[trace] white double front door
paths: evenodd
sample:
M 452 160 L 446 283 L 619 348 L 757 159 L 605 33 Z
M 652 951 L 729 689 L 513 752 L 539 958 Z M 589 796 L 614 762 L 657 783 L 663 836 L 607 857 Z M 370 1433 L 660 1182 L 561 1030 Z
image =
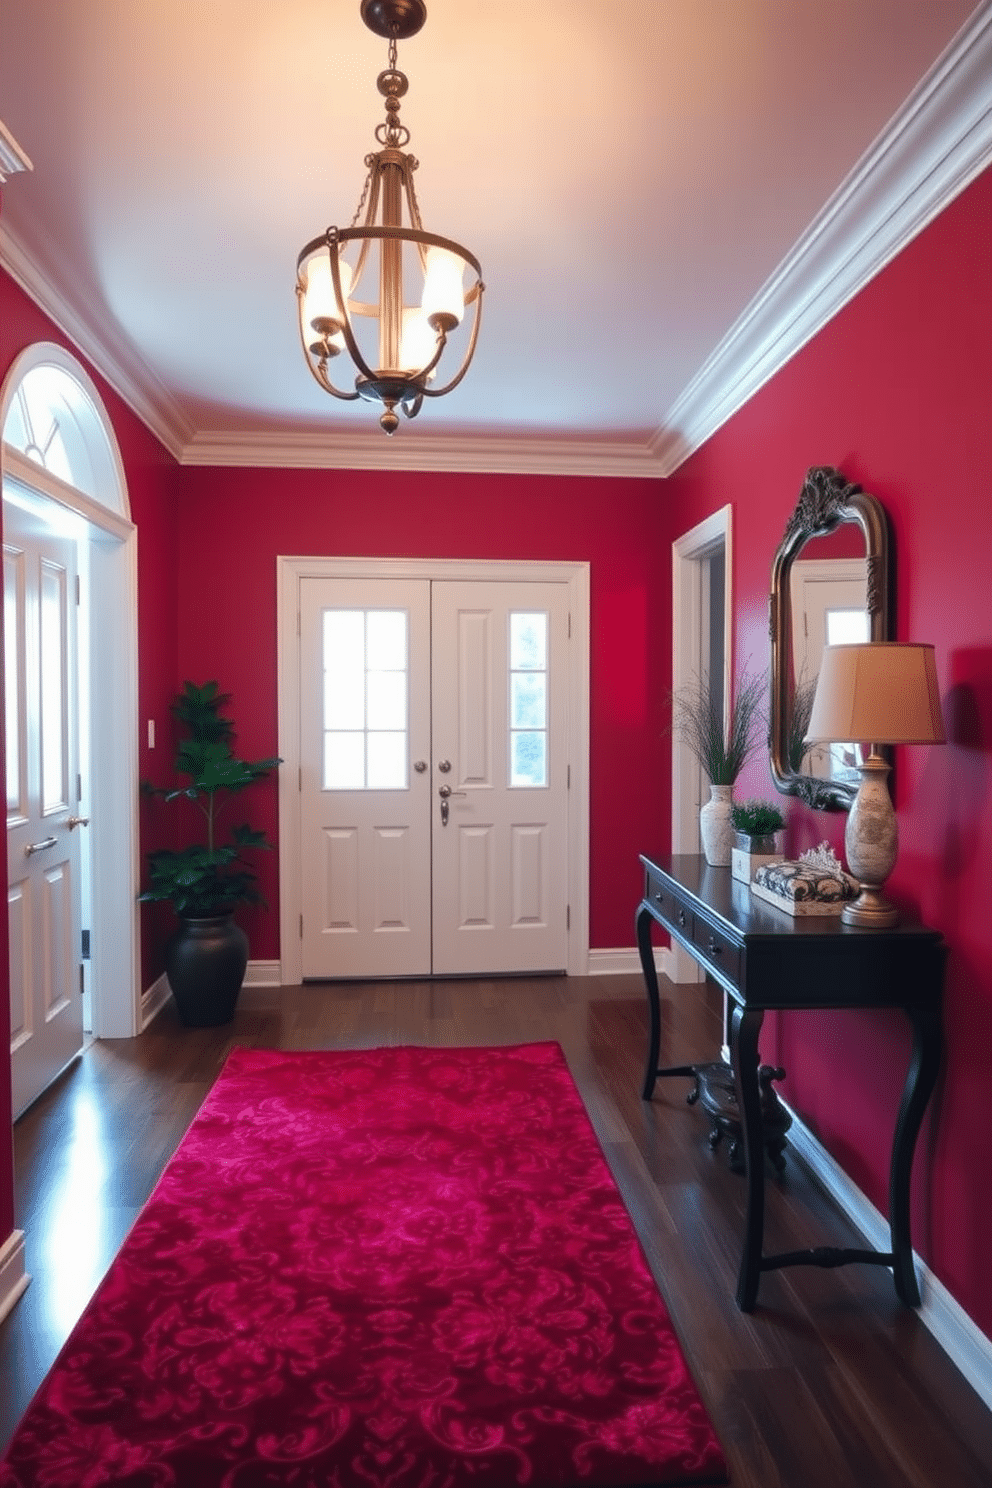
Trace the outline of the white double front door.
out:
M 299 587 L 299 711 L 302 976 L 309 979 L 553 971 L 567 968 L 569 731 L 567 673 L 568 585 L 554 582 L 485 582 L 416 578 L 303 578 Z

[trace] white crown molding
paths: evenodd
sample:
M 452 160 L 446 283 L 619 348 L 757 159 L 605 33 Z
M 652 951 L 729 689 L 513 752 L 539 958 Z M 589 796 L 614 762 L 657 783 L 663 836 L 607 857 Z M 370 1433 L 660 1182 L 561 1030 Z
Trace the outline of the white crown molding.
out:
M 43 311 L 177 460 L 194 435 L 194 429 L 179 408 L 174 398 L 146 364 L 136 357 L 122 339 L 115 337 L 108 324 L 98 329 L 57 291 L 8 226 L 0 220 L 0 261 L 14 280 Z
M 0 186 L 12 175 L 22 171 L 31 171 L 33 167 L 32 162 L 0 119 Z
M 186 465 L 267 466 L 284 468 L 379 469 L 655 478 L 670 475 L 738 410 L 992 161 L 992 0 L 982 0 L 969 20 L 682 392 L 652 436 L 594 440 L 433 434 L 385 440 L 377 430 L 287 434 L 262 431 L 195 431 L 173 397 L 122 340 L 115 343 L 109 328 L 92 326 L 55 291 L 0 221 L 0 255 L 14 278 L 79 349 L 177 460 Z
M 179 456 L 182 464 L 295 468 L 416 471 L 656 478 L 662 472 L 648 442 L 479 436 L 453 434 L 405 435 L 402 427 L 393 439 L 386 437 L 374 421 L 367 431 L 336 433 L 330 426 L 325 433 L 299 436 L 270 434 L 262 431 L 196 433 Z
M 992 159 L 992 0 L 983 0 L 958 35 L 813 222 L 670 409 L 652 444 L 662 474 L 669 475 L 724 423 L 978 175 Z

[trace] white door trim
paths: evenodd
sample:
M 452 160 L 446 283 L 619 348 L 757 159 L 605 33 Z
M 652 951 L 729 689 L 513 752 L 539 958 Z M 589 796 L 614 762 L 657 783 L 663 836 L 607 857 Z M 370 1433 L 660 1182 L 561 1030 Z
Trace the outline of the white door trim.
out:
M 570 907 L 567 972 L 571 975 L 586 975 L 589 961 L 589 563 L 360 558 L 331 558 L 279 555 L 277 559 L 278 751 L 289 767 L 279 771 L 280 978 L 283 985 L 296 985 L 303 979 L 298 917 L 301 903 L 301 835 L 299 815 L 299 774 L 300 740 L 298 694 L 299 660 L 298 612 L 300 580 L 304 578 L 419 578 L 453 580 L 561 582 L 568 585 L 572 630 L 568 680 L 572 770 L 568 806 L 568 900 Z
M 724 717 L 729 715 L 733 656 L 732 645 L 732 509 L 728 503 L 672 543 L 673 623 L 672 687 L 675 692 L 699 679 L 703 664 L 703 614 L 704 562 L 716 547 L 724 547 Z M 671 849 L 673 853 L 694 853 L 699 851 L 698 811 L 701 773 L 693 754 L 673 736 L 672 761 L 672 826 Z M 702 979 L 698 963 L 681 948 L 673 944 L 667 971 L 674 982 L 693 982 Z

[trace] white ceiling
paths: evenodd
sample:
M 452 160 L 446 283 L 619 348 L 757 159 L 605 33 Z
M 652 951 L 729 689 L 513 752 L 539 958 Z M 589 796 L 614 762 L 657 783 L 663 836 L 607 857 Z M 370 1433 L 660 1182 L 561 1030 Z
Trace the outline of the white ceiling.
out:
M 358 0 L 4 0 L 0 9 L 0 118 L 34 166 L 5 184 L 0 239 L 3 260 L 181 459 L 296 463 L 663 472 L 764 378 L 776 358 L 806 337 L 827 314 L 838 261 L 848 259 L 840 299 L 892 252 L 883 228 L 899 204 L 903 238 L 931 211 L 935 168 L 962 146 L 962 113 L 988 121 L 988 0 L 798 0 L 429 0 L 426 27 L 398 49 L 410 86 L 401 114 L 411 133 L 424 226 L 465 243 L 481 260 L 487 288 L 478 352 L 462 385 L 386 441 L 373 406 L 332 401 L 305 370 L 296 329 L 295 262 L 300 247 L 330 224 L 352 221 L 382 110 L 374 79 L 386 63 L 386 44 L 362 25 Z M 988 129 L 940 182 L 937 203 L 984 163 Z

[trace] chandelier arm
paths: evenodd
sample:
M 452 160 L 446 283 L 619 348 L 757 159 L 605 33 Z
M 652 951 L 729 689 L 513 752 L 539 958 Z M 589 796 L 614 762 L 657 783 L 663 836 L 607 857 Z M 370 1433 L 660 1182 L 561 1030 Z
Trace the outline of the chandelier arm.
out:
M 346 392 L 336 387 L 331 381 L 319 363 L 315 366 L 308 358 L 308 363 L 311 373 L 322 388 L 326 392 L 342 401 L 357 401 L 360 396 L 357 391 Z
M 442 396 L 452 390 L 461 382 L 471 363 L 476 345 L 481 318 L 483 291 L 485 287 L 484 283 L 480 280 L 477 285 L 476 308 L 469 344 L 464 355 L 460 369 L 454 377 L 445 386 L 435 389 L 424 387 L 424 396 L 433 398 Z M 442 343 L 447 339 L 442 336 Z
M 307 368 L 323 390 L 344 401 L 356 401 L 360 395 L 356 392 L 347 393 L 336 388 L 326 373 L 327 357 L 313 358 L 303 333 L 302 320 L 298 314 L 298 326 L 302 350 Z M 298 299 L 302 299 L 303 291 L 298 283 L 296 291 Z

